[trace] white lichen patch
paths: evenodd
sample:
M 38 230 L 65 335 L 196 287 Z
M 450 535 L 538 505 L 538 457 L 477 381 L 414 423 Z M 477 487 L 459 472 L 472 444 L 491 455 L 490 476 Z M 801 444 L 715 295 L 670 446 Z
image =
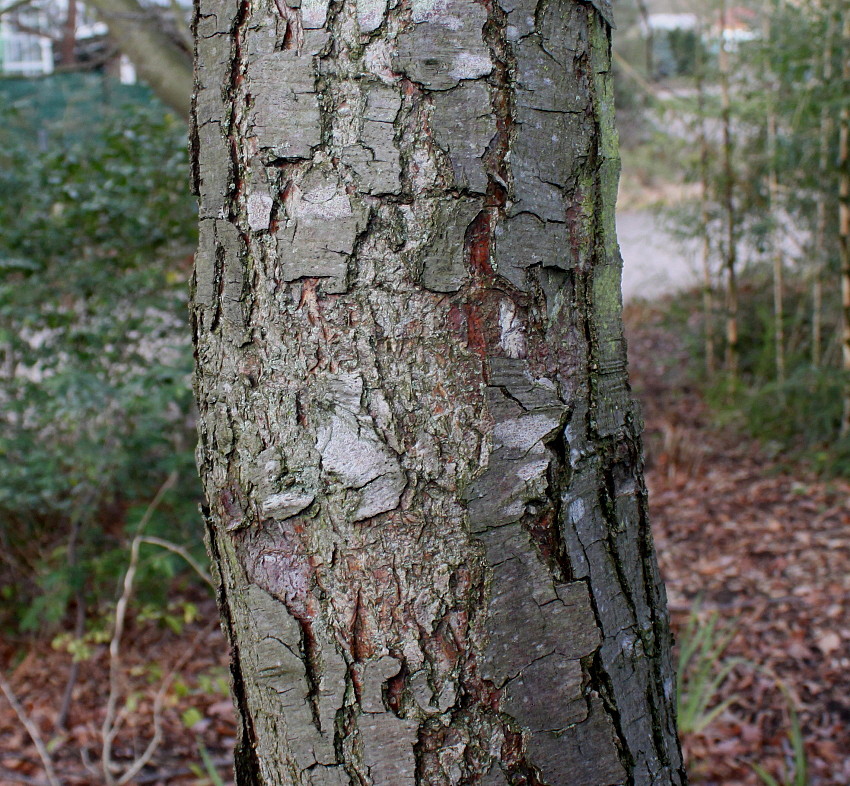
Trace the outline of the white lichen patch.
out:
M 313 501 L 315 497 L 313 494 L 301 491 L 295 491 L 270 495 L 262 502 L 262 512 L 264 516 L 284 519 L 297 514 L 309 506 Z
M 496 423 L 493 432 L 493 440 L 495 446 L 517 449 L 526 452 L 548 435 L 552 434 L 558 429 L 560 421 L 560 411 L 555 410 L 547 412 L 540 412 L 521 415 L 520 417 L 506 420 Z
M 301 18 L 302 24 L 305 29 L 319 29 L 324 27 L 327 18 L 328 4 L 328 0 L 302 0 L 301 5 Z
M 323 181 L 302 183 L 302 187 L 295 185 L 288 196 L 286 206 L 288 215 L 293 218 L 298 218 L 328 221 L 352 217 L 352 208 L 350 199 L 339 183 Z
M 394 43 L 382 38 L 378 38 L 367 46 L 364 53 L 364 63 L 367 71 L 380 79 L 383 83 L 392 84 L 398 82 L 400 78 L 392 66 L 392 59 L 395 49 Z
M 371 32 L 377 29 L 383 20 L 386 10 L 387 4 L 386 0 L 356 0 L 357 17 L 358 23 L 362 32 L 367 33 Z
M 457 80 L 476 79 L 488 75 L 492 69 L 492 64 L 489 55 L 464 52 L 460 52 L 453 60 L 451 69 L 448 74 Z
M 271 212 L 274 204 L 270 195 L 263 193 L 255 193 L 248 196 L 247 205 L 248 223 L 251 230 L 256 231 L 261 231 L 269 228 L 271 217 Z
M 321 457 L 322 471 L 330 483 L 338 482 L 350 491 L 349 498 L 353 500 L 353 520 L 362 520 L 396 508 L 406 485 L 406 477 L 397 454 L 378 436 L 373 419 L 362 405 L 363 380 L 357 373 L 343 373 L 328 376 L 325 394 L 327 404 L 334 411 L 317 430 L 316 448 Z
M 460 28 L 462 23 L 455 4 L 448 0 L 413 0 L 412 5 L 413 18 L 415 22 L 434 21 L 456 30 Z
M 516 359 L 524 357 L 526 353 L 526 346 L 525 329 L 518 315 L 515 305 L 511 300 L 501 300 L 499 314 L 500 338 L 500 345 L 508 357 Z

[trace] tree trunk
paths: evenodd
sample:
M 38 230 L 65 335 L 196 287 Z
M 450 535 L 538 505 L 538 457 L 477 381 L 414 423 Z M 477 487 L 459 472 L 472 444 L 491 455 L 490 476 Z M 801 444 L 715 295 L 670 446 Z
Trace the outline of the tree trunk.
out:
M 737 236 L 735 196 L 735 177 L 733 157 L 734 147 L 732 136 L 729 53 L 725 36 L 727 28 L 727 7 L 726 0 L 721 0 L 720 10 L 719 69 L 721 92 L 721 105 L 723 177 L 723 205 L 725 232 L 724 265 L 726 292 L 726 339 L 725 370 L 728 376 L 729 386 L 733 390 L 737 382 L 739 367 L 737 265 Z
M 706 77 L 706 63 L 703 46 L 698 46 L 695 55 L 695 84 L 697 96 L 697 108 L 698 122 L 697 133 L 700 152 L 700 230 L 702 234 L 701 263 L 703 279 L 703 291 L 702 295 L 704 322 L 704 341 L 705 369 L 708 380 L 713 381 L 716 372 L 715 355 L 715 307 L 714 284 L 711 267 L 711 232 L 709 204 L 711 151 L 709 145 L 706 127 L 707 114 L 705 81 Z M 695 32 L 701 41 L 704 33 L 700 24 Z
M 241 723 L 236 772 L 239 784 L 533 784 L 595 786 L 686 782 L 673 723 L 674 686 L 664 595 L 653 552 L 641 466 L 639 424 L 626 379 L 614 205 L 619 167 L 610 82 L 609 8 L 571 0 L 499 6 L 463 0 L 419 0 L 390 6 L 379 0 L 243 2 L 201 0 L 196 21 L 195 174 L 201 216 L 192 305 L 200 415 L 199 466 L 207 494 L 209 547 L 219 574 L 221 612 L 232 649 L 233 689 Z
M 76 61 L 77 9 L 77 5 L 76 0 L 70 0 L 67 5 L 67 9 L 65 18 L 62 28 L 59 50 L 59 57 L 60 65 L 64 67 L 72 66 Z
M 850 436 L 850 108 L 845 104 L 840 110 L 839 123 L 839 158 L 838 162 L 839 178 L 839 234 L 838 241 L 841 276 L 842 306 L 842 367 L 845 377 L 843 411 L 840 433 L 842 437 Z M 842 83 L 846 90 L 850 86 L 850 17 L 845 15 L 843 23 L 841 49 L 843 56 Z
M 647 73 L 647 79 L 651 82 L 656 79 L 654 60 L 654 33 L 651 22 L 649 10 L 645 0 L 637 0 L 637 6 L 642 22 L 646 38 L 645 43 L 645 58 Z
M 777 114 L 775 104 L 775 96 L 778 89 L 768 78 L 764 86 L 768 106 L 766 127 L 768 170 L 768 201 L 772 230 L 771 234 L 773 281 L 774 356 L 775 362 L 776 379 L 780 386 L 784 385 L 786 378 L 784 316 L 784 285 L 783 281 L 784 263 L 782 230 L 783 222 L 780 218 L 780 190 L 779 179 Z M 770 16 L 766 16 L 765 30 L 766 40 L 770 41 Z
M 826 186 L 830 181 L 830 171 L 831 167 L 830 154 L 833 138 L 834 123 L 830 107 L 821 99 L 822 105 L 820 109 L 818 167 L 822 187 L 817 192 L 817 218 L 815 236 L 815 244 L 812 298 L 812 364 L 816 369 L 821 365 L 822 342 L 823 278 L 828 269 L 829 253 L 828 234 L 829 214 L 832 207 L 831 192 Z M 831 85 L 833 77 L 833 55 L 834 39 L 837 23 L 836 2 L 828 2 L 825 7 L 825 39 L 821 64 L 821 85 L 825 90 Z
M 142 79 L 164 103 L 185 119 L 189 114 L 192 83 L 191 59 L 160 26 L 156 17 L 142 6 L 138 0 L 87 0 L 88 4 L 94 8 L 123 53 L 131 60 Z

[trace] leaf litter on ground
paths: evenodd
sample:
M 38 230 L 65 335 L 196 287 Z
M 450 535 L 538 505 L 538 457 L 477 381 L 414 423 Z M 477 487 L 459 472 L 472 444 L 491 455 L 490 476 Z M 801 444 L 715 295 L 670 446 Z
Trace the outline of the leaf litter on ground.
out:
M 759 768 L 780 783 L 793 783 L 794 743 L 790 732 L 797 716 L 811 786 L 849 786 L 850 774 L 850 481 L 820 479 L 804 470 L 788 471 L 735 431 L 712 426 L 708 410 L 686 371 L 690 361 L 678 338 L 664 328 L 659 309 L 637 305 L 626 312 L 633 386 L 643 405 L 651 515 L 661 569 L 666 580 L 674 632 L 684 633 L 698 603 L 702 621 L 713 619 L 720 630 L 734 630 L 716 664 L 735 662 L 705 697 L 695 702 L 706 723 L 682 736 L 692 783 L 708 786 L 760 786 Z M 215 628 L 182 671 L 164 713 L 164 742 L 135 783 L 210 784 L 213 765 L 224 783 L 232 783 L 231 758 L 235 735 L 233 708 L 223 689 L 229 656 L 225 637 Z M 69 652 L 53 650 L 49 641 L 29 642 L 22 655 L 21 642 L 0 641 L 0 662 L 19 699 L 48 742 L 60 779 L 69 786 L 93 782 L 82 761 L 97 761 L 108 680 L 107 647 L 98 645 L 81 670 L 66 731 L 53 730 L 71 659 Z M 115 746 L 115 759 L 130 761 L 150 738 L 150 712 L 161 676 L 216 614 L 214 602 L 193 597 L 201 613 L 179 633 L 153 620 L 132 620 L 125 644 L 125 691 L 132 703 Z M 0 699 L 0 782 L 42 782 L 42 769 L 31 741 L 6 702 Z

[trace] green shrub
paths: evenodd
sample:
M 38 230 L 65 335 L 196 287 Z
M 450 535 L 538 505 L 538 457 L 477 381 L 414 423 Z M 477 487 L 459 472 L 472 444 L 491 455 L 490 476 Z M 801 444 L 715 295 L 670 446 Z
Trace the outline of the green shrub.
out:
M 186 281 L 195 235 L 194 203 L 189 194 L 185 126 L 151 101 L 105 112 L 102 121 L 82 139 L 66 138 L 57 125 L 46 134 L 27 133 L 27 112 L 5 108 L 0 126 L 0 507 L 0 543 L 7 558 L 0 564 L 0 580 L 17 624 L 32 629 L 62 620 L 71 599 L 111 595 L 125 560 L 125 537 L 166 477 L 176 469 L 181 480 L 159 507 L 148 531 L 185 542 L 192 537 L 198 495 L 192 456 L 191 352 L 186 321 Z M 163 587 L 162 577 L 183 568 L 178 557 L 165 553 L 147 561 L 143 571 L 161 578 L 147 587 Z
M 837 368 L 840 348 L 838 332 L 835 328 L 841 318 L 838 288 L 825 288 L 822 322 L 824 339 L 819 367 L 812 366 L 811 281 L 793 268 L 786 271 L 784 320 L 786 376 L 781 382 L 776 377 L 771 271 L 766 263 L 746 266 L 739 279 L 739 377 L 733 385 L 721 371 L 711 380 L 705 375 L 704 334 L 706 323 L 702 308 L 702 293 L 697 290 L 681 293 L 670 300 L 665 316 L 666 327 L 681 338 L 691 359 L 690 371 L 693 378 L 704 390 L 707 401 L 721 423 L 730 423 L 762 442 L 776 456 L 805 460 L 821 471 L 832 475 L 850 472 L 850 440 L 839 437 L 846 373 Z M 716 365 L 721 368 L 725 348 L 723 316 L 716 314 L 711 325 L 716 341 Z M 722 303 L 722 293 L 716 292 L 715 303 Z

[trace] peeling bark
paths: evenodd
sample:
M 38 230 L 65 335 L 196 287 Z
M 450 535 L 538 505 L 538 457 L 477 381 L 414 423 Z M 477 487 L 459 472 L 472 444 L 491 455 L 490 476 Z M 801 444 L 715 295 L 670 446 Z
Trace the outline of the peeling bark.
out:
M 241 720 L 236 772 L 240 784 L 600 786 L 685 783 L 673 716 L 673 679 L 665 603 L 647 522 L 637 416 L 626 378 L 613 207 L 619 167 L 611 107 L 609 4 L 574 0 L 439 0 L 245 0 L 200 0 L 196 16 L 197 65 L 193 142 L 201 224 L 192 300 L 200 415 L 198 461 L 208 500 L 208 539 L 219 577 L 219 602 L 232 650 L 233 692 Z

